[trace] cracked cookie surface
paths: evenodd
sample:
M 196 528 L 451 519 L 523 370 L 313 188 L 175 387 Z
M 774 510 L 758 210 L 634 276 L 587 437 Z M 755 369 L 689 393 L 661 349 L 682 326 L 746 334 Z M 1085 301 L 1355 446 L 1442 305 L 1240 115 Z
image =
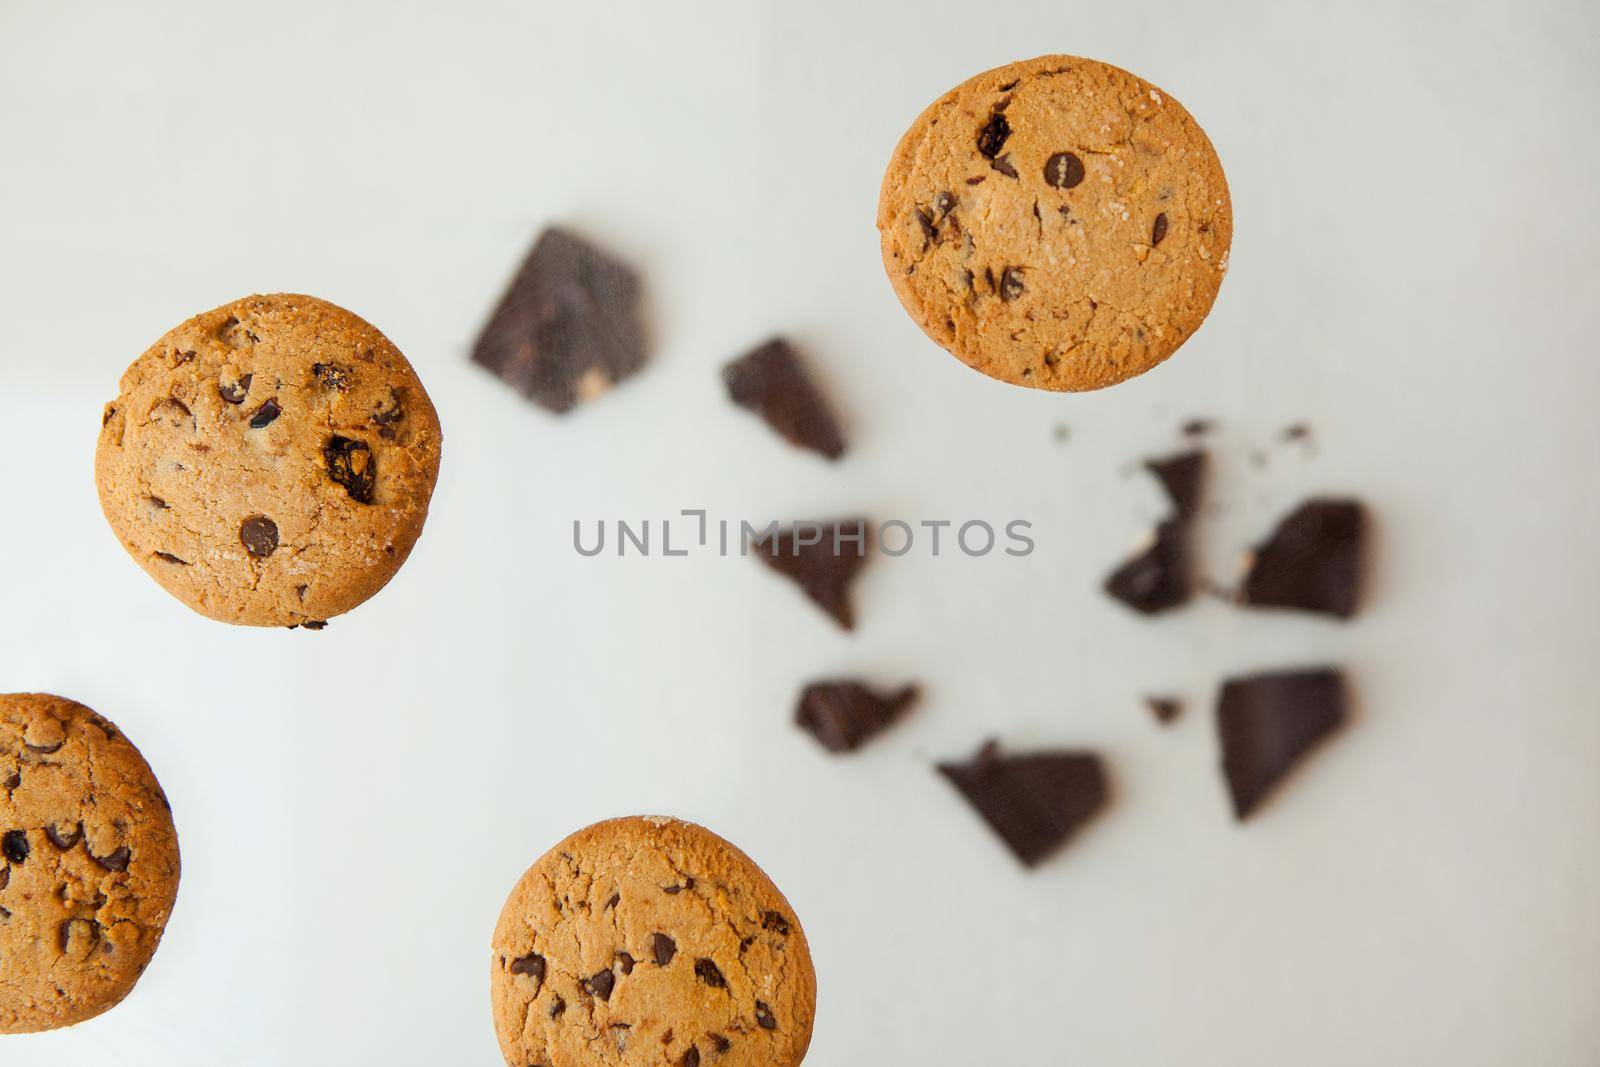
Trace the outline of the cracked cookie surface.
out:
M 111 724 L 79 703 L 45 694 L 0 694 L 0 1033 L 34 1032 L 71 1025 L 107 1011 L 128 994 L 155 952 L 174 903 L 179 880 L 178 842 L 166 799 L 140 752 Z
M 1167 94 L 1127 71 L 1093 60 L 1057 55 L 1012 64 L 975 76 L 928 106 L 899 142 L 884 177 L 877 219 L 885 268 L 904 307 L 931 338 L 973 368 L 1005 382 L 1049 390 L 1076 391 L 1108 387 L 1165 361 L 1199 326 L 1212 306 L 1226 268 L 1232 233 L 1231 204 L 1222 168 L 1209 139 L 1185 109 Z
M 803 929 L 782 894 L 748 856 L 710 831 L 691 823 L 656 816 L 605 821 L 573 834 L 539 859 L 511 892 L 493 935 L 491 991 L 495 1027 L 506 1062 L 513 1067 L 794 1067 L 804 1057 L 811 1035 L 815 1006 L 815 977 Z
M 231 623 L 266 626 L 317 624 L 360 605 L 394 577 L 421 533 L 440 464 L 441 432 L 434 407 L 408 361 L 380 331 L 343 308 L 309 296 L 281 294 L 246 298 L 194 317 L 168 333 L 133 363 L 122 377 L 119 396 L 106 407 L 96 457 L 96 477 L 103 511 L 126 550 L 164 588 L 204 616 Z

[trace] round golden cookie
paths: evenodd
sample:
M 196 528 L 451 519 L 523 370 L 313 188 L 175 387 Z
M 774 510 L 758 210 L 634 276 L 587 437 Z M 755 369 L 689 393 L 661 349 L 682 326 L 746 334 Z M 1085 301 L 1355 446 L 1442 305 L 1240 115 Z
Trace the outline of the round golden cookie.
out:
M 166 798 L 140 752 L 107 721 L 74 701 L 43 694 L 0 694 L 0 1033 L 34 1032 L 72 1025 L 109 1010 L 129 993 L 157 948 L 175 900 L 180 874 L 178 842 Z
M 1211 143 L 1186 110 L 1171 97 L 1128 71 L 1092 60 L 1056 55 L 1011 64 L 971 78 L 936 101 L 920 115 L 898 144 L 883 180 L 877 219 L 885 268 L 905 308 L 928 335 L 970 366 L 1002 381 L 1041 389 L 1075 391 L 1103 388 L 1142 373 L 1166 359 L 1198 328 L 1213 304 L 1227 264 L 1232 231 L 1231 204 L 1223 171 Z
M 306 295 L 251 296 L 192 318 L 166 334 L 127 369 L 117 398 L 106 407 L 96 457 L 96 475 L 103 512 L 130 555 L 169 592 L 205 616 L 229 623 L 264 626 L 318 625 L 372 597 L 395 575 L 422 531 L 440 463 L 441 433 L 434 407 L 408 361 L 378 329 L 340 307 Z
M 539 859 L 510 893 L 494 933 L 490 980 L 494 1022 L 506 1063 L 512 1067 L 793 1067 L 802 1060 L 810 1042 L 815 1006 L 815 976 L 804 933 L 783 895 L 747 855 L 699 825 L 658 817 L 633 817 L 602 822 L 575 833 Z

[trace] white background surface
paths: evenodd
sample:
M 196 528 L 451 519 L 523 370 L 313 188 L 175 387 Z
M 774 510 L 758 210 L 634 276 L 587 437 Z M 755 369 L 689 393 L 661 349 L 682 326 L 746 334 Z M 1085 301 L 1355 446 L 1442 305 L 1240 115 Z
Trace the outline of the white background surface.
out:
M 1597 221 L 1600 9 L 1591 4 L 1051 3 L 389 4 L 88 5 L 0 2 L 0 690 L 50 689 L 85 701 L 123 725 L 154 764 L 176 808 L 186 870 L 177 910 L 153 967 L 120 1009 L 65 1033 L 0 1039 L 0 1061 L 12 1065 L 496 1064 L 487 1001 L 488 936 L 506 890 L 534 857 L 568 831 L 604 815 L 657 810 L 702 820 L 751 851 L 792 898 L 819 962 L 815 1065 L 1590 1065 L 1600 1060 L 1600 684 L 1596 680 Z M 1169 365 L 1104 394 L 1062 398 L 990 383 L 932 347 L 901 312 L 880 270 L 873 216 L 881 166 L 919 108 L 970 73 L 1050 50 L 1100 57 L 1140 72 L 1187 104 L 1219 146 L 1237 206 L 1232 270 L 1209 323 Z M 416 363 L 446 426 L 445 465 L 426 536 L 389 590 L 322 633 L 228 629 L 186 612 L 126 559 L 97 511 L 90 466 L 99 414 L 125 364 L 181 318 L 253 291 L 310 291 L 352 308 L 384 329 Z M 1150 623 L 1095 590 L 1161 505 L 1131 461 L 1173 447 L 1187 415 L 1221 420 L 1204 558 L 1216 578 L 1301 495 L 1359 493 L 1377 515 L 1376 566 L 1366 611 L 1351 625 L 1239 612 L 1210 601 Z M 576 225 L 645 273 L 655 347 L 648 372 L 565 420 L 532 407 L 465 360 L 470 340 L 535 232 L 550 220 Z M 749 559 L 579 559 L 569 546 L 572 519 L 662 517 L 687 506 L 730 518 L 1029 518 L 1039 542 L 1033 557 L 876 559 L 857 588 L 860 629 L 849 636 Z M 1346 666 L 1359 696 L 1358 719 L 1245 828 L 1231 823 L 1216 768 L 1210 697 L 1229 672 L 1326 660 Z M 1090 745 L 1112 760 L 1116 805 L 1048 866 L 1024 874 L 930 767 L 992 734 L 1015 746 Z M 800 342 L 845 415 L 853 453 L 835 468 L 789 448 L 721 395 L 720 363 L 777 330 Z M 916 716 L 855 757 L 830 759 L 786 721 L 799 684 L 838 671 L 927 686 Z M 1159 731 L 1138 698 L 1167 687 L 1191 699 L 1183 721 Z M 1272 441 L 1280 427 L 1303 418 L 1315 427 L 1314 455 Z

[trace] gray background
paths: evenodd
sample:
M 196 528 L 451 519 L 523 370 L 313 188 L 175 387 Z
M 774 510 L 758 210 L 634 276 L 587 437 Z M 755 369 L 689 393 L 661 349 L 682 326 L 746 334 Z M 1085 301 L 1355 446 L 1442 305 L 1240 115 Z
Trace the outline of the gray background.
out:
M 1597 7 L 1568 3 L 914 3 L 0 4 L 0 690 L 59 690 L 111 716 L 141 745 L 172 795 L 186 875 L 164 948 L 126 1005 L 74 1031 L 0 1041 L 5 1064 L 492 1064 L 487 939 L 505 892 L 532 858 L 570 829 L 608 814 L 658 810 L 703 820 L 752 852 L 787 892 L 810 934 L 822 978 L 814 1064 L 1571 1065 L 1600 1060 L 1599 784 L 1596 447 Z M 990 382 L 934 349 L 901 312 L 880 271 L 873 219 L 881 167 L 922 105 L 975 71 L 1050 50 L 1101 57 L 1143 74 L 1187 105 L 1219 146 L 1237 207 L 1232 268 L 1210 322 L 1168 366 L 1099 396 L 1044 396 Z M 322 633 L 232 630 L 190 615 L 128 562 L 99 515 L 90 474 L 97 419 L 124 365 L 181 318 L 252 291 L 311 291 L 367 316 L 409 353 L 443 414 L 446 461 L 427 534 L 390 590 Z M 1367 609 L 1352 625 L 1238 612 L 1211 601 L 1151 623 L 1103 599 L 1095 585 L 1162 507 L 1131 461 L 1173 446 L 1187 415 L 1221 420 L 1204 559 L 1219 580 L 1286 507 L 1313 491 L 1357 492 L 1377 515 L 1376 567 Z M 565 420 L 534 410 L 464 359 L 470 340 L 535 231 L 556 219 L 582 228 L 646 273 L 656 350 L 647 373 Z M 1029 559 L 910 556 L 873 562 L 858 587 L 859 632 L 848 636 L 750 560 L 577 558 L 572 519 L 666 517 L 687 506 L 725 517 L 1029 518 L 1040 546 Z M 1327 660 L 1347 667 L 1360 718 L 1246 828 L 1231 824 L 1215 767 L 1210 698 L 1226 673 Z M 1113 761 L 1116 805 L 1060 857 L 1026 875 L 929 768 L 995 734 L 1014 746 L 1091 745 Z M 845 415 L 854 452 L 837 468 L 791 450 L 720 395 L 719 364 L 776 330 L 800 342 Z M 856 758 L 830 759 L 786 723 L 799 684 L 834 671 L 927 685 L 917 715 Z M 1138 703 L 1154 687 L 1190 698 L 1185 719 L 1159 731 Z M 1284 424 L 1313 424 L 1314 452 L 1273 443 Z

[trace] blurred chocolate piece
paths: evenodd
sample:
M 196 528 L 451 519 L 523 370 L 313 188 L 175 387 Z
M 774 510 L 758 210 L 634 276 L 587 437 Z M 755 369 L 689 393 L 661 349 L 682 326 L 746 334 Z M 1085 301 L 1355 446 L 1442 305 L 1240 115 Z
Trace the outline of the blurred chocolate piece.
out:
M 844 455 L 845 445 L 834 416 L 822 394 L 818 391 L 793 348 L 785 339 L 773 339 L 724 367 L 723 380 L 734 403 L 757 413 L 780 435 L 795 446 L 812 450 L 832 460 Z
M 1156 526 L 1153 542 L 1147 548 L 1118 567 L 1105 581 L 1103 587 L 1107 594 L 1143 614 L 1154 614 L 1180 606 L 1192 597 L 1192 582 L 1190 573 L 1187 524 L 1177 520 L 1169 520 Z
M 1363 563 L 1366 525 L 1363 505 L 1351 499 L 1315 499 L 1305 502 L 1283 520 L 1265 543 L 1256 547 L 1238 596 L 1241 603 L 1254 607 L 1285 608 L 1349 618 L 1355 613 Z
M 471 357 L 528 398 L 559 414 L 639 371 L 645 359 L 645 336 L 639 313 L 639 282 L 629 268 L 563 229 L 549 228 L 539 237 L 476 342 Z
M 1222 687 L 1217 708 L 1217 725 L 1223 753 L 1222 766 L 1237 820 L 1246 819 L 1274 787 L 1315 745 L 1345 721 L 1345 693 L 1342 675 L 1332 667 L 1307 670 L 1259 674 L 1227 680 Z
M 1166 725 L 1175 720 L 1181 712 L 1182 704 L 1178 699 L 1172 697 L 1158 696 L 1146 696 L 1145 701 L 1151 713 L 1160 724 Z
M 940 764 L 937 770 L 959 790 L 1024 865 L 1035 866 L 1066 841 L 1107 802 L 1108 793 L 1106 777 L 1099 755 L 1075 751 L 1049 751 L 1002 757 L 995 741 L 988 741 L 971 760 Z
M 1205 452 L 1198 450 L 1193 450 L 1161 459 L 1145 461 L 1145 466 L 1159 481 L 1173 505 L 1176 517 L 1182 520 L 1190 519 L 1196 514 L 1200 500 L 1205 463 Z
M 796 582 L 806 594 L 846 630 L 853 629 L 854 620 L 848 589 L 867 558 L 870 538 L 867 520 L 848 519 L 825 523 L 802 523 L 782 529 L 755 542 L 753 548 L 758 557 L 770 567 Z
M 918 697 L 918 687 L 908 685 L 889 695 L 880 695 L 857 681 L 833 680 L 810 684 L 802 691 L 795 714 L 796 723 L 812 734 L 823 747 L 834 754 L 852 751 L 892 724 Z

